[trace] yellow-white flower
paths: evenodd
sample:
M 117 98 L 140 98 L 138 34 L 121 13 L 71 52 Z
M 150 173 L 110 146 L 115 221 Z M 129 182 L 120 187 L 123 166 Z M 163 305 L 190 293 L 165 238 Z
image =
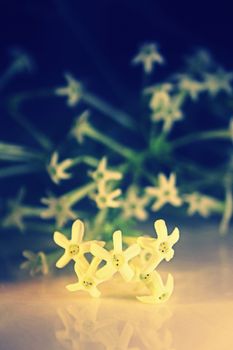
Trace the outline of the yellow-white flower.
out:
M 166 224 L 164 220 L 156 220 L 154 223 L 154 227 L 157 234 L 157 238 L 145 237 L 139 237 L 137 241 L 140 246 L 151 254 L 150 258 L 147 265 L 144 270 L 145 273 L 149 273 L 153 271 L 157 267 L 158 263 L 164 259 L 169 262 L 174 256 L 174 251 L 173 246 L 179 239 L 179 229 L 176 227 L 169 236 L 168 233 Z
M 166 203 L 169 203 L 174 206 L 180 206 L 182 203 L 182 199 L 179 197 L 178 190 L 176 187 L 176 175 L 173 173 L 171 173 L 169 178 L 168 178 L 163 174 L 159 174 L 158 179 L 158 187 L 147 187 L 146 190 L 147 194 L 152 197 L 155 197 L 156 199 L 152 207 L 152 211 L 156 211 L 163 207 Z
M 148 214 L 145 208 L 149 201 L 148 197 L 144 196 L 138 196 L 138 190 L 139 189 L 134 186 L 132 186 L 128 188 L 124 201 L 122 203 L 122 209 L 124 218 L 128 219 L 131 218 L 135 218 L 139 220 L 146 220 L 148 216 Z
M 51 178 L 54 183 L 59 184 L 61 180 L 68 179 L 72 176 L 71 174 L 66 172 L 67 168 L 68 168 L 73 164 L 72 159 L 66 159 L 63 161 L 59 163 L 58 162 L 58 152 L 54 152 L 51 157 L 50 162 L 47 168 L 49 174 Z
M 72 107 L 76 105 L 80 100 L 82 97 L 82 84 L 73 78 L 72 75 L 68 74 L 66 74 L 65 77 L 67 81 L 67 86 L 59 88 L 58 87 L 55 91 L 55 94 L 61 96 L 67 96 L 68 99 L 67 104 Z
M 100 283 L 104 282 L 105 279 L 100 279 L 96 277 L 96 271 L 98 267 L 98 266 L 102 259 L 98 257 L 94 257 L 91 262 L 88 268 L 84 268 L 78 263 L 75 264 L 75 271 L 77 275 L 78 279 L 77 283 L 70 284 L 65 287 L 70 291 L 85 291 L 89 293 L 92 297 L 99 297 L 101 294 L 97 287 Z
M 120 172 L 107 169 L 107 158 L 105 157 L 103 157 L 101 161 L 100 161 L 96 170 L 92 172 L 89 172 L 89 174 L 92 178 L 97 184 L 98 185 L 113 180 L 120 180 L 122 179 L 122 175 Z
M 41 211 L 41 216 L 43 219 L 47 219 L 54 218 L 58 227 L 62 227 L 68 220 L 74 219 L 78 216 L 77 215 L 71 208 L 71 206 L 67 198 L 63 197 L 57 197 L 57 198 L 51 195 L 47 198 L 42 198 L 41 201 L 44 204 L 48 206 L 48 208 Z
M 154 43 L 149 43 L 151 44 L 146 44 L 141 47 L 138 54 L 136 55 L 132 61 L 132 63 L 136 65 L 141 64 L 142 64 L 144 70 L 147 74 L 151 73 L 153 69 L 155 64 L 164 64 L 164 60 L 163 56 L 159 53 L 158 49 L 158 45 Z
M 204 217 L 208 217 L 214 210 L 215 209 L 219 207 L 219 202 L 215 199 L 205 195 L 196 192 L 191 194 L 184 196 L 184 201 L 188 203 L 189 207 L 188 208 L 188 214 L 191 215 L 198 213 L 202 216 Z
M 113 250 L 110 252 L 96 244 L 91 244 L 91 253 L 95 256 L 100 258 L 105 261 L 106 261 L 106 265 L 100 269 L 97 273 L 97 277 L 104 279 L 110 278 L 112 276 L 117 272 L 120 273 L 124 280 L 129 281 L 133 278 L 134 272 L 129 265 L 129 261 L 140 253 L 140 247 L 137 243 L 132 245 L 123 252 L 122 245 L 122 232 L 119 230 L 113 233 Z
M 9 209 L 9 212 L 3 220 L 2 225 L 4 227 L 16 227 L 23 232 L 24 228 L 24 224 L 23 220 L 24 218 L 24 211 L 22 202 L 24 197 L 25 193 L 24 189 L 20 189 L 20 190 L 16 197 L 8 200 L 7 205 Z
M 165 110 L 168 108 L 171 102 L 171 97 L 169 93 L 172 89 L 172 84 L 166 83 L 165 83 L 153 88 L 149 88 L 144 91 L 150 93 L 148 92 L 152 91 L 152 95 L 150 101 L 150 107 L 154 112 L 157 111 L 157 112 Z
M 227 72 L 222 69 L 220 69 L 215 73 L 204 73 L 204 81 L 203 83 L 205 88 L 211 96 L 215 96 L 220 92 L 227 92 L 225 93 L 230 94 L 232 93 L 232 89 L 231 82 L 233 79 L 233 73 L 231 72 Z
M 185 74 L 181 74 L 179 75 L 178 76 L 178 88 L 182 91 L 186 92 L 193 100 L 197 100 L 197 99 L 199 95 L 204 89 L 203 83 L 199 81 L 194 79 L 190 76 Z
M 81 115 L 77 117 L 72 128 L 70 132 L 71 136 L 75 138 L 78 143 L 83 143 L 85 135 L 87 130 L 89 130 L 89 120 L 90 112 L 87 110 L 85 110 Z
M 109 192 L 106 187 L 105 183 L 101 182 L 98 187 L 98 191 L 96 194 L 92 195 L 92 197 L 95 201 L 97 206 L 99 209 L 110 208 L 117 208 L 121 206 L 121 201 L 116 199 L 121 195 L 122 192 L 121 189 L 117 189 Z
M 22 269 L 28 270 L 31 276 L 33 276 L 39 273 L 42 273 L 43 275 L 47 275 L 49 271 L 46 255 L 42 252 L 35 253 L 31 251 L 27 250 L 25 250 L 24 252 L 23 250 L 23 255 L 27 260 L 28 261 L 24 261 L 20 266 L 21 270 Z
M 152 271 L 151 277 L 149 282 L 146 282 L 146 285 L 150 291 L 151 295 L 147 296 L 137 296 L 137 299 L 144 303 L 154 304 L 166 302 L 170 297 L 173 291 L 174 287 L 174 280 L 172 275 L 170 273 L 168 276 L 166 284 L 164 285 L 162 280 L 161 277 L 158 272 L 154 271 L 153 273 Z

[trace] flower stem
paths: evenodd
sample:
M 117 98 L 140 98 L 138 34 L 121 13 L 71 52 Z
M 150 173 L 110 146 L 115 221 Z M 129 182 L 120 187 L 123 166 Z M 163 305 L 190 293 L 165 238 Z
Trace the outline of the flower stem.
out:
M 70 206 L 74 205 L 74 204 L 82 199 L 92 191 L 95 189 L 96 185 L 96 184 L 92 182 L 77 189 L 71 191 L 63 195 L 62 198 L 66 198 L 70 205 Z

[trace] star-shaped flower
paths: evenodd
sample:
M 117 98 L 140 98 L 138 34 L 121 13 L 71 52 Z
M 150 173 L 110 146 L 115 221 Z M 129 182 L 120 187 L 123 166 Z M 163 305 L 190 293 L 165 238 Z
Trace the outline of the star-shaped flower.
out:
M 72 107 L 76 105 L 80 100 L 82 97 L 82 84 L 73 78 L 72 75 L 68 74 L 66 74 L 65 77 L 67 81 L 67 86 L 59 88 L 58 87 L 55 91 L 56 95 L 65 96 L 67 96 L 68 99 L 67 104 Z
M 34 252 L 28 250 L 24 250 L 26 251 L 23 251 L 23 255 L 27 260 L 28 261 L 24 261 L 20 266 L 21 269 L 28 270 L 31 276 L 35 276 L 37 274 L 41 273 L 44 275 L 48 274 L 49 270 L 47 261 L 46 256 L 43 252 L 34 253 Z
M 117 196 L 118 198 L 120 196 L 122 192 L 121 189 L 116 189 L 112 191 L 107 191 L 105 183 L 104 184 L 103 182 L 99 184 L 97 193 L 91 196 L 95 201 L 99 209 L 110 208 L 116 208 L 120 207 L 121 203 L 121 201 L 117 200 Z
M 167 203 L 169 203 L 174 206 L 180 206 L 182 203 L 182 199 L 179 197 L 178 190 L 175 185 L 176 183 L 176 175 L 173 173 L 171 173 L 169 178 L 168 178 L 163 174 L 159 174 L 158 179 L 158 187 L 147 187 L 146 190 L 147 194 L 152 197 L 155 197 L 156 199 L 152 207 L 152 211 L 157 211 L 161 208 Z
M 69 241 L 66 236 L 61 233 L 57 231 L 54 234 L 54 239 L 55 243 L 65 249 L 64 253 L 56 263 L 56 267 L 62 268 L 68 264 L 71 260 L 83 264 L 86 268 L 87 262 L 83 254 L 89 252 L 90 248 L 90 242 L 83 242 L 84 230 L 84 223 L 78 219 L 73 223 L 71 233 L 71 238 Z
M 137 243 L 132 245 L 124 251 L 122 249 L 122 233 L 119 229 L 113 233 L 113 250 L 110 252 L 96 244 L 91 244 L 91 253 L 95 256 L 100 258 L 105 261 L 106 261 L 106 265 L 100 269 L 97 273 L 97 277 L 102 278 L 109 278 L 115 274 L 116 272 L 120 273 L 124 280 L 129 281 L 133 278 L 134 273 L 132 269 L 129 265 L 129 261 L 140 253 L 140 247 Z
M 157 234 L 157 238 L 145 237 L 139 237 L 137 241 L 140 246 L 148 251 L 151 255 L 151 256 L 145 269 L 145 273 L 149 273 L 153 271 L 157 266 L 160 261 L 164 259 L 168 261 L 172 259 L 174 255 L 174 251 L 173 246 L 179 239 L 179 229 L 176 227 L 169 236 L 168 234 L 167 227 L 165 221 L 160 219 L 154 222 L 154 227 Z
M 162 111 L 167 108 L 168 108 L 171 102 L 171 97 L 169 93 L 171 92 L 172 88 L 172 84 L 166 83 L 160 85 L 155 87 L 152 91 L 152 95 L 150 101 L 150 107 L 154 112 L 157 111 L 157 112 Z M 150 92 L 149 88 L 148 87 L 147 91 Z
M 18 193 L 16 197 L 8 200 L 7 205 L 9 209 L 9 212 L 3 220 L 2 225 L 4 227 L 16 227 L 22 231 L 23 231 L 25 226 L 23 221 L 24 217 L 23 201 L 25 194 L 25 189 L 21 188 Z
M 191 215 L 198 213 L 202 216 L 204 217 L 208 217 L 214 210 L 215 209 L 219 207 L 219 202 L 215 199 L 205 195 L 196 192 L 188 195 L 185 195 L 184 198 L 185 202 L 187 202 L 189 206 L 188 210 L 188 214 Z
M 192 77 L 186 74 L 181 74 L 177 76 L 178 80 L 178 88 L 182 91 L 186 92 L 191 98 L 193 100 L 197 100 L 198 97 L 201 92 L 204 91 L 205 88 L 203 82 L 201 82 L 192 78 Z
M 66 172 L 67 168 L 69 168 L 72 164 L 73 163 L 72 159 L 66 159 L 63 161 L 59 163 L 58 162 L 58 152 L 54 152 L 51 157 L 51 159 L 49 164 L 47 168 L 49 174 L 51 178 L 54 183 L 59 184 L 61 180 L 65 179 L 69 179 L 72 175 Z
M 92 178 L 98 185 L 102 183 L 105 183 L 112 180 L 120 180 L 122 179 L 122 175 L 120 172 L 116 171 L 109 170 L 107 167 L 107 158 L 105 157 L 103 157 L 101 161 L 100 161 L 96 170 L 92 172 L 89 172 L 89 174 Z
M 99 284 L 105 281 L 105 279 L 101 279 L 96 277 L 96 271 L 102 259 L 98 257 L 94 257 L 91 262 L 88 268 L 86 269 L 84 268 L 78 263 L 75 264 L 75 271 L 78 277 L 78 282 L 76 283 L 70 284 L 65 287 L 70 291 L 85 291 L 89 293 L 92 297 L 99 297 L 101 294 L 97 287 Z
M 148 214 L 145 208 L 149 201 L 148 197 L 144 196 L 139 197 L 138 194 L 138 190 L 139 189 L 134 186 L 130 186 L 132 187 L 129 187 L 126 193 L 126 197 L 122 203 L 123 216 L 127 219 L 131 218 L 135 218 L 139 220 L 146 220 L 148 216 Z
M 147 296 L 137 296 L 137 299 L 144 303 L 148 303 L 153 304 L 162 303 L 168 300 L 170 297 L 173 291 L 174 287 L 174 281 L 173 276 L 169 273 L 166 284 L 165 286 L 158 272 L 154 271 L 151 275 L 151 279 L 149 283 L 147 283 L 147 286 L 150 291 L 151 295 Z
M 143 65 L 144 72 L 149 75 L 153 70 L 155 64 L 164 64 L 164 60 L 163 56 L 159 53 L 158 49 L 158 45 L 154 43 L 149 43 L 151 44 L 146 44 L 141 47 L 138 54 L 136 55 L 132 61 L 132 63 L 136 65 L 141 64 Z
M 78 143 L 83 143 L 87 130 L 91 129 L 90 128 L 90 125 L 89 120 L 90 114 L 89 110 L 85 110 L 81 115 L 77 117 L 72 128 L 70 132 L 71 136 L 75 138 Z
M 227 72 L 222 69 L 220 69 L 215 73 L 204 73 L 204 84 L 205 88 L 211 96 L 215 96 L 220 92 L 222 91 L 228 93 L 226 94 L 231 94 L 232 92 L 232 88 L 231 83 L 233 79 L 233 73 L 231 72 Z

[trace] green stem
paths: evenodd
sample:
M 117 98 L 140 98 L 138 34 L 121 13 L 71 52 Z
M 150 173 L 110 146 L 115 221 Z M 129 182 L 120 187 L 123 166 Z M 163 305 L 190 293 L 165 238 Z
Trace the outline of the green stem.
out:
M 92 182 L 88 184 L 83 186 L 82 187 L 71 191 L 63 195 L 62 198 L 66 198 L 70 205 L 70 206 L 74 205 L 74 204 L 82 199 L 92 191 L 95 189 L 96 185 L 96 184 Z

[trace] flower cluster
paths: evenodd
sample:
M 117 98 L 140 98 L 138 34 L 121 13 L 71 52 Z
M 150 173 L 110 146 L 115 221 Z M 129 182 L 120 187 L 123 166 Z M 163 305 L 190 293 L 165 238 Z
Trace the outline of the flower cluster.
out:
M 102 294 L 97 286 L 109 280 L 118 272 L 125 282 L 139 282 L 144 287 L 148 288 L 148 295 L 140 295 L 136 298 L 143 302 L 152 304 L 165 302 L 169 299 L 173 291 L 174 283 L 172 275 L 168 275 L 165 285 L 156 269 L 163 260 L 170 261 L 174 255 L 173 245 L 179 240 L 179 231 L 176 227 L 169 236 L 165 220 L 155 220 L 154 227 L 158 238 L 143 236 L 138 237 L 135 242 L 124 249 L 121 229 L 116 231 L 112 234 L 113 245 L 113 249 L 109 250 L 105 248 L 105 242 L 101 241 L 84 241 L 84 222 L 78 219 L 72 225 L 71 239 L 69 241 L 66 236 L 57 231 L 53 234 L 55 243 L 64 249 L 64 252 L 55 265 L 59 268 L 63 268 L 72 260 L 74 260 L 74 270 L 77 276 L 78 281 L 65 287 L 70 291 L 86 291 L 93 297 L 98 297 Z

